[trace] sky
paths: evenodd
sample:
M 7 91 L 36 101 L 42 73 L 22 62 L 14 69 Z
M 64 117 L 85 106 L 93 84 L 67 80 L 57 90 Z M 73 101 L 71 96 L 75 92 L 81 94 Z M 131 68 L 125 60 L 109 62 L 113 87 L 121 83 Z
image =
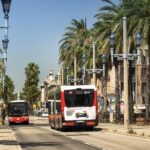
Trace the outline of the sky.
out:
M 62 38 L 66 26 L 69 26 L 72 19 L 78 19 L 76 20 L 84 19 L 86 16 L 87 22 L 87 27 L 90 29 L 95 21 L 94 15 L 98 14 L 98 9 L 104 4 L 99 0 L 12 0 L 9 16 L 9 43 L 7 53 L 7 61 L 6 72 L 14 82 L 15 86 L 15 92 L 21 92 L 24 85 L 25 79 L 25 74 L 24 69 L 29 63 L 33 62 L 39 65 L 40 71 L 40 80 L 39 84 L 42 84 L 48 75 L 50 70 L 53 69 L 54 73 L 58 72 L 61 66 L 58 64 L 59 58 L 59 42 Z M 0 24 L 2 25 L 4 24 L 3 13 L 2 8 L 0 8 Z M 1 40 L 4 34 L 2 30 L 0 36 Z M 2 47 L 1 43 L 0 47 Z

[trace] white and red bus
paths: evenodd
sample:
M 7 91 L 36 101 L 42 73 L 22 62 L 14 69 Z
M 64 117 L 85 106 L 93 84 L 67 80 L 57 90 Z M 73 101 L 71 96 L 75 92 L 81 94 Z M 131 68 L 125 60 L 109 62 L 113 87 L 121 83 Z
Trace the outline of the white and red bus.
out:
M 99 117 L 98 109 L 97 90 L 95 86 L 93 85 L 79 85 L 73 86 L 75 85 L 71 86 L 61 86 L 58 88 L 53 89 L 51 93 L 51 98 L 47 103 L 49 123 L 51 127 L 51 128 L 60 129 L 64 129 L 70 127 L 87 127 L 91 129 L 93 129 L 93 127 L 98 125 Z
M 27 101 L 23 100 L 12 100 L 14 101 L 10 101 L 8 104 L 8 121 L 10 125 L 13 124 L 22 123 L 29 124 L 29 106 Z

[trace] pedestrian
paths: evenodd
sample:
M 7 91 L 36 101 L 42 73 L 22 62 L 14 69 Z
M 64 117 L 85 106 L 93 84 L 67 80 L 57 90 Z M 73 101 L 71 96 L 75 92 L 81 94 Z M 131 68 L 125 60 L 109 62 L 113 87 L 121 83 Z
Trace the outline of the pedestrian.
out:
M 4 104 L 2 102 L 1 107 L 1 115 L 2 125 L 6 124 L 5 123 L 6 113 L 6 109 Z

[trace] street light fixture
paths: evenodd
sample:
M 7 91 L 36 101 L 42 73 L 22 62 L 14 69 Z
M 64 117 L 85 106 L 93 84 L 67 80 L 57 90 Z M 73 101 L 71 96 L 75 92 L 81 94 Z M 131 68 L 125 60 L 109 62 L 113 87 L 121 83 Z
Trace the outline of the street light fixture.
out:
M 5 16 L 8 16 L 10 9 L 11 0 L 1 0 L 3 8 L 3 13 L 4 11 Z
M 8 47 L 9 40 L 8 39 L 4 39 L 2 40 L 3 48 L 5 51 L 6 51 Z
M 70 70 L 70 66 L 68 66 L 66 67 L 67 79 L 67 85 L 69 85 L 69 78 Z
M 136 42 L 137 50 L 137 55 L 140 56 L 141 50 L 140 48 L 142 40 L 142 36 L 141 33 L 137 33 L 135 38 Z M 138 56 L 138 58 L 139 58 L 139 57 Z
M 105 70 L 106 60 L 106 56 L 107 55 L 103 54 L 101 55 L 100 56 L 101 60 L 102 58 L 103 70 L 103 77 L 105 77 L 105 72 L 106 68 Z
M 113 56 L 115 43 L 115 35 L 116 34 L 112 33 L 111 34 L 109 37 L 110 44 L 111 56 L 111 61 L 113 64 Z
M 138 32 L 136 35 L 136 39 L 135 37 L 136 41 L 136 45 L 139 46 L 141 45 L 142 37 L 141 33 Z
M 136 38 L 137 53 L 135 54 L 126 53 L 122 54 L 116 54 L 114 53 L 115 39 L 115 35 L 116 34 L 112 33 L 111 34 L 109 37 L 110 46 L 111 56 L 111 60 L 113 64 L 113 57 L 115 57 L 119 60 L 127 59 L 130 60 L 134 60 L 134 58 L 136 58 L 140 56 L 140 47 L 142 39 L 142 37 L 140 33 L 137 33 L 136 37 L 135 40 Z
M 113 33 L 111 33 L 110 37 L 109 35 L 110 46 L 113 47 L 114 47 L 115 43 L 115 34 Z
M 87 57 L 86 53 L 85 55 L 84 53 L 82 56 L 83 63 L 85 64 Z

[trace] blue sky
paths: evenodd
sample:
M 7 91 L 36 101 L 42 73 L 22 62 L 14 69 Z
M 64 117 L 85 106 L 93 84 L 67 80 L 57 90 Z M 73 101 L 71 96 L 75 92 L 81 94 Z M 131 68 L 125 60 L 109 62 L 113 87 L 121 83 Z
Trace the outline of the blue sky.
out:
M 51 68 L 53 68 L 55 74 L 58 72 L 60 67 L 58 63 L 59 55 L 59 41 L 62 37 L 65 27 L 69 25 L 72 19 L 77 19 L 87 18 L 87 22 L 88 28 L 91 28 L 93 23 L 95 22 L 94 15 L 97 14 L 98 10 L 103 3 L 99 0 L 12 0 L 12 2 L 9 17 L 10 15 L 9 26 L 9 40 L 10 40 L 8 48 L 7 57 L 8 58 L 7 65 L 7 73 L 11 78 L 14 82 L 15 86 L 15 91 L 18 92 L 22 90 L 24 84 L 25 78 L 24 68 L 26 67 L 28 63 L 33 62 L 39 65 L 41 73 L 40 76 L 40 84 L 42 83 L 48 74 Z M 3 13 L 1 13 L 1 19 L 0 23 L 3 24 Z M 3 36 L 2 32 L 1 30 L 1 36 Z

